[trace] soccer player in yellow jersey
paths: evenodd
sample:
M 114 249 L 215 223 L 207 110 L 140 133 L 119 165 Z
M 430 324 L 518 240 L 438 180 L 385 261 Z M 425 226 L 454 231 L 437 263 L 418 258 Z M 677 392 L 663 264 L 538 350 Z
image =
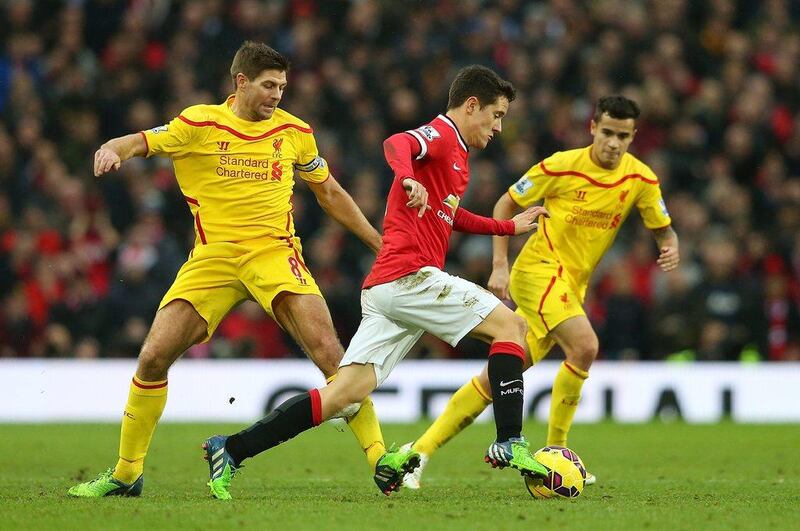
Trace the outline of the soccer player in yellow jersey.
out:
M 236 92 L 221 104 L 190 106 L 167 125 L 107 141 L 95 154 L 94 169 L 96 177 L 118 168 L 125 161 L 136 156 L 166 155 L 173 160 L 176 177 L 195 222 L 195 247 L 162 301 L 141 350 L 122 419 L 118 464 L 94 480 L 69 488 L 69 494 L 78 497 L 137 496 L 142 492 L 144 460 L 154 431 L 166 403 L 168 369 L 188 347 L 208 340 L 229 310 L 247 298 L 257 301 L 296 341 L 329 380 L 334 376 L 344 352 L 333 328 L 331 316 L 318 287 L 303 260 L 301 243 L 294 232 L 291 200 L 296 174 L 307 183 L 323 209 L 377 252 L 382 239 L 346 192 L 331 175 L 324 159 L 319 156 L 311 126 L 278 107 L 287 84 L 288 60 L 264 43 L 245 42 L 235 55 L 230 70 Z M 372 466 L 385 453 L 384 442 L 370 398 L 347 420 Z
M 622 96 L 610 96 L 599 99 L 590 128 L 593 141 L 589 147 L 556 153 L 532 167 L 496 202 L 493 217 L 506 219 L 543 199 L 550 218 L 541 217 L 540 230 L 529 238 L 509 272 L 507 237 L 494 237 L 493 271 L 488 284 L 489 289 L 502 299 L 511 297 L 517 305 L 517 311 L 528 323 L 527 344 L 530 356 L 525 367 L 540 361 L 557 342 L 567 356 L 557 373 L 552 389 L 547 444 L 565 446 L 584 382 L 598 353 L 598 338 L 585 314 L 582 305 L 590 277 L 601 258 L 611 245 L 621 225 L 635 206 L 638 210 L 646 227 L 651 230 L 660 251 L 657 263 L 664 272 L 674 270 L 679 262 L 678 240 L 661 194 L 658 179 L 649 167 L 627 152 L 636 132 L 635 121 L 639 115 L 638 104 Z M 406 475 L 404 484 L 418 489 L 422 468 L 431 454 L 475 419 L 491 402 L 491 390 L 485 369 L 454 394 L 440 417 L 412 446 L 422 457 L 421 465 L 414 474 Z M 586 482 L 594 483 L 594 475 L 589 475 Z

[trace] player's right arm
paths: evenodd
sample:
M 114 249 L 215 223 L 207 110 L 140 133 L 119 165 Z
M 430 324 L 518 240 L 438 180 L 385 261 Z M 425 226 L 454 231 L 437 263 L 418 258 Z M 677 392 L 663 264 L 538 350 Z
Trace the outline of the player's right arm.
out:
M 95 154 L 94 169 L 95 176 L 101 175 L 109 171 L 119 169 L 121 163 L 135 156 L 143 156 L 162 155 L 173 156 L 185 154 L 190 152 L 196 136 L 196 132 L 200 130 L 197 122 L 202 122 L 206 116 L 203 110 L 204 106 L 197 105 L 185 109 L 182 113 L 167 124 L 143 131 L 110 140 L 101 146 Z
M 94 158 L 94 175 L 99 176 L 112 170 L 118 170 L 123 162 L 136 156 L 142 156 L 147 154 L 147 144 L 141 132 L 111 139 L 102 145 L 96 152 Z
M 412 158 L 419 157 L 422 152 L 422 148 L 418 141 L 407 133 L 396 133 L 383 142 L 384 154 L 388 164 L 394 172 L 395 179 L 401 183 L 410 200 L 406 203 L 406 207 L 418 209 L 418 216 L 422 217 L 426 210 L 432 209 L 428 204 L 428 193 L 425 187 L 414 178 Z
M 508 253 L 509 238 L 506 236 L 493 236 L 493 267 L 487 286 L 489 290 L 501 299 L 508 299 L 509 272 Z M 498 219 L 511 219 L 521 208 L 511 197 L 508 193 L 504 193 L 498 200 L 495 205 L 493 212 L 493 218 Z

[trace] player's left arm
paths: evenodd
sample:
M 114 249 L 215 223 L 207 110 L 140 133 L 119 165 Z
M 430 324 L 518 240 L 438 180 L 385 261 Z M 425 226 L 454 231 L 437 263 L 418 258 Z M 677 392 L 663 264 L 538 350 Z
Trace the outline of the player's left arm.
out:
M 523 234 L 538 229 L 537 219 L 541 216 L 549 217 L 547 210 L 541 206 L 536 206 L 527 209 L 510 219 L 496 219 L 477 215 L 462 207 L 458 207 L 455 214 L 453 229 L 460 232 L 489 235 L 506 236 Z
M 674 270 L 678 265 L 680 261 L 679 244 L 678 236 L 671 226 L 667 226 L 662 228 L 650 229 L 656 241 L 660 252 L 657 263 L 662 270 L 666 272 Z
M 672 221 L 665 202 L 662 196 L 657 176 L 648 166 L 640 163 L 639 169 L 642 179 L 636 201 L 637 208 L 646 227 L 652 232 L 659 249 L 658 266 L 665 272 L 674 270 L 680 262 L 679 243 L 677 235 L 672 227 Z
M 331 174 L 325 181 L 318 183 L 306 181 L 309 187 L 316 197 L 318 202 L 325 212 L 349 230 L 376 252 L 382 247 L 382 238 L 376 229 L 372 226 L 349 194 Z

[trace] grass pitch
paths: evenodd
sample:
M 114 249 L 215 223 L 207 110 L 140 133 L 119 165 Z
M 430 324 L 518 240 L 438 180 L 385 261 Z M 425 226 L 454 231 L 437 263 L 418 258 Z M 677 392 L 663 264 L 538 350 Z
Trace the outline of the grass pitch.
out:
M 0 425 L 0 529 L 161 529 L 414 530 L 613 529 L 800 529 L 800 426 L 688 425 L 678 423 L 639 425 L 575 425 L 569 442 L 600 480 L 575 500 L 535 500 L 529 496 L 518 473 L 508 470 L 493 470 L 482 462 L 483 452 L 494 435 L 491 424 L 473 425 L 437 453 L 426 470 L 421 491 L 403 491 L 388 498 L 379 493 L 352 435 L 327 424 L 249 461 L 234 481 L 232 503 L 210 499 L 205 484 L 208 470 L 199 446 L 209 434 L 233 432 L 242 426 L 165 424 L 158 427 L 147 462 L 144 495 L 140 498 L 70 499 L 65 490 L 76 481 L 86 480 L 116 462 L 117 425 Z M 385 440 L 403 443 L 422 433 L 426 424 L 384 426 Z M 524 432 L 536 442 L 543 442 L 545 426 L 528 423 Z

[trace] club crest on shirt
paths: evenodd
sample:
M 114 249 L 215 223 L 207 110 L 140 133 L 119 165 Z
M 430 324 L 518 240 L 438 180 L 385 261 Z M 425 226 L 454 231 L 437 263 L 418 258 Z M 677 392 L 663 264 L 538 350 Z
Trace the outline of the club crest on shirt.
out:
M 273 157 L 276 158 L 281 158 L 282 154 L 281 151 L 281 147 L 283 142 L 283 138 L 276 138 L 275 140 L 274 138 L 272 145 L 274 149 L 274 152 Z
M 517 181 L 514 185 L 514 189 L 519 195 L 523 195 L 528 190 L 533 187 L 533 182 L 527 177 L 523 177 Z
M 164 125 L 158 126 L 151 129 L 150 130 L 151 133 L 156 134 L 163 132 L 167 132 L 168 130 L 168 125 Z
M 629 190 L 625 190 L 620 193 L 620 197 L 619 199 L 620 203 L 624 203 L 626 199 L 628 194 L 629 194 Z
M 449 194 L 442 202 L 449 207 L 453 216 L 454 216 L 458 207 L 460 202 L 460 198 L 454 194 Z

